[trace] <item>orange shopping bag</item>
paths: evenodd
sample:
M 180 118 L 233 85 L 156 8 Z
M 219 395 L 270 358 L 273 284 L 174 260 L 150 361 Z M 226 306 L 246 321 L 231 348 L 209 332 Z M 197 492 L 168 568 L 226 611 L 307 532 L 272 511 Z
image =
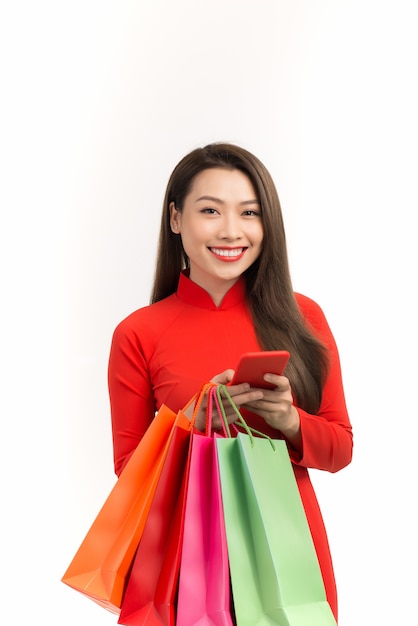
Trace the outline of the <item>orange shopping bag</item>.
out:
M 179 427 L 192 432 L 197 409 L 211 383 L 202 386 L 199 392 L 189 402 L 184 409 L 176 414 L 164 405 L 159 410 L 119 477 L 93 523 L 61 580 L 66 584 L 110 611 L 119 614 L 133 560 L 145 527 L 147 518 L 172 440 Z M 184 412 L 195 401 L 195 406 L 192 420 L 188 419 Z
M 127 576 L 142 534 L 147 516 L 163 465 L 175 424 L 190 428 L 190 422 L 182 412 L 175 413 L 163 404 L 120 475 L 61 580 L 68 585 L 112 612 L 119 614 Z

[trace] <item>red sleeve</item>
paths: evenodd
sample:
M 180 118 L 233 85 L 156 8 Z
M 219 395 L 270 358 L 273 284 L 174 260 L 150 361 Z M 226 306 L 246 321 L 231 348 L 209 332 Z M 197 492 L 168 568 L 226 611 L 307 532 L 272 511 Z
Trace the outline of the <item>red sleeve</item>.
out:
M 322 311 L 316 303 L 306 297 L 297 295 L 297 299 L 307 323 L 311 329 L 326 346 L 329 352 L 330 365 L 328 375 L 323 390 L 321 405 L 317 415 L 310 414 L 303 410 L 298 408 L 301 424 L 302 446 L 302 454 L 297 454 L 294 450 L 289 450 L 293 463 L 300 466 L 336 472 L 350 463 L 352 458 L 353 442 L 352 429 L 348 414 L 343 387 L 340 361 L 337 347 L 330 328 Z
M 132 329 L 128 319 L 120 323 L 114 331 L 111 346 L 108 368 L 108 380 L 111 414 L 115 473 L 119 475 L 153 419 L 155 412 L 154 400 L 144 352 L 137 335 Z

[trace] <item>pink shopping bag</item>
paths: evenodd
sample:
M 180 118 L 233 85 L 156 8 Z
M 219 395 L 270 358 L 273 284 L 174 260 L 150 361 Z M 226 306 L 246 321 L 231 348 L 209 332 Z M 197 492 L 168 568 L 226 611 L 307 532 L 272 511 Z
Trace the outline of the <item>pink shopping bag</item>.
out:
M 229 566 L 223 512 L 219 472 L 215 439 L 218 435 L 210 433 L 210 419 L 206 434 L 193 433 L 192 438 L 189 471 L 184 519 L 182 551 L 181 555 L 176 626 L 185 626 L 204 625 L 211 626 L 232 626 L 230 599 L 230 583 Z M 214 387 L 209 392 L 209 397 L 213 399 Z M 211 411 L 211 400 L 208 404 L 209 416 Z

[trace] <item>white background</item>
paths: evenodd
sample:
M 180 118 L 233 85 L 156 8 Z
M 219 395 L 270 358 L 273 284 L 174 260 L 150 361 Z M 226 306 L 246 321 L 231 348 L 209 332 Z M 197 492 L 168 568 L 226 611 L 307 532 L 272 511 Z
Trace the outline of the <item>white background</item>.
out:
M 355 435 L 354 463 L 336 475 L 312 473 L 328 529 L 339 589 L 341 626 L 418 624 L 416 609 L 417 528 L 415 443 L 416 403 L 416 248 L 418 109 L 416 82 L 418 47 L 415 2 L 375 0 L 179 0 L 37 2 L 3 2 L 0 9 L 1 239 L 1 556 L 2 624 L 89 625 L 116 624 L 117 618 L 59 581 L 114 482 L 106 375 L 110 338 L 116 324 L 131 311 L 148 303 L 163 194 L 171 170 L 186 152 L 209 141 L 224 140 L 238 143 L 261 157 L 276 181 L 285 215 L 294 288 L 317 300 L 326 313 L 340 349 L 346 394 Z

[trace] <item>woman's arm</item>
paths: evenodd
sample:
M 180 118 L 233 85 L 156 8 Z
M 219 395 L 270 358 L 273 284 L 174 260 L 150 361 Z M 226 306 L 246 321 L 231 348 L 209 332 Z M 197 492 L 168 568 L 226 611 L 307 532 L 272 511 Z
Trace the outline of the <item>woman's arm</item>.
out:
M 154 398 L 146 360 L 136 333 L 134 333 L 127 320 L 123 320 L 115 329 L 112 339 L 108 367 L 108 383 L 111 415 L 115 472 L 118 477 L 150 424 L 155 414 Z
M 298 299 L 302 311 L 310 328 L 327 347 L 329 358 L 329 371 L 323 389 L 321 405 L 317 414 L 313 416 L 302 409 L 298 408 L 302 444 L 302 448 L 299 452 L 290 450 L 292 461 L 302 466 L 336 472 L 350 463 L 352 459 L 353 445 L 353 439 L 352 428 L 347 409 L 343 385 L 339 354 L 335 340 L 322 309 L 313 301 L 300 295 Z
M 321 405 L 317 414 L 313 415 L 294 405 L 289 380 L 285 377 L 271 376 L 268 380 L 276 385 L 276 389 L 272 391 L 265 391 L 262 399 L 244 406 L 264 419 L 269 427 L 269 435 L 274 436 L 274 432 L 280 431 L 287 441 L 290 455 L 293 463 L 301 466 L 335 472 L 343 468 L 351 462 L 353 445 L 352 429 L 347 410 L 343 386 L 340 362 L 337 346 L 327 321 L 320 307 L 310 299 L 299 296 L 301 309 L 310 328 L 327 347 L 329 359 L 329 370 L 323 389 Z

